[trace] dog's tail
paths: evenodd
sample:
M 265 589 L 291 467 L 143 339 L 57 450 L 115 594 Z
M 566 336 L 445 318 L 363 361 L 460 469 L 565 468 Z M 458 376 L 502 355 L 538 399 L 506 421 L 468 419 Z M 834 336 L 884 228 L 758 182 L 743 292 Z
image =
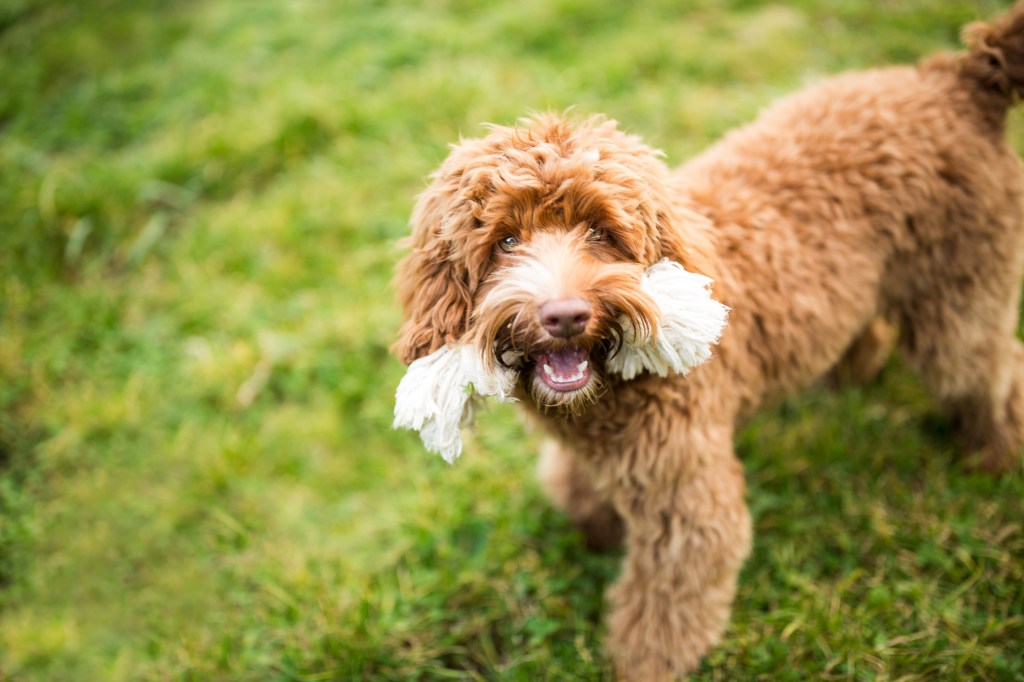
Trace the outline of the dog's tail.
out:
M 961 76 L 976 87 L 986 104 L 999 116 L 1005 115 L 1006 111 L 1024 96 L 1024 0 L 1018 0 L 1008 12 L 991 22 L 975 22 L 963 27 L 962 38 L 969 49 L 963 56 L 960 66 Z

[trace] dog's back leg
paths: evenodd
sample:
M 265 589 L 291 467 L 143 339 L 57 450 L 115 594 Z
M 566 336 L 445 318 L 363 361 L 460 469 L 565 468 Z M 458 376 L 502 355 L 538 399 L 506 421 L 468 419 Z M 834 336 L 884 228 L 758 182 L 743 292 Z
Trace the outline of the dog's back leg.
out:
M 826 385 L 833 388 L 839 388 L 850 385 L 864 385 L 870 383 L 883 369 L 896 344 L 897 331 L 891 323 L 882 316 L 873 319 L 848 347 L 843 356 L 826 377 Z
M 912 302 L 901 307 L 900 345 L 909 362 L 921 376 L 925 385 L 953 419 L 964 440 L 968 465 L 994 473 L 1008 471 L 1018 466 L 1024 437 L 1024 346 L 1016 336 L 1020 302 L 1021 262 L 1021 242 L 1013 238 L 999 257 L 993 258 L 994 250 L 989 249 L 984 259 L 981 253 L 961 253 L 945 261 L 945 268 L 935 268 L 932 273 L 941 272 L 943 283 L 926 296 L 923 292 Z

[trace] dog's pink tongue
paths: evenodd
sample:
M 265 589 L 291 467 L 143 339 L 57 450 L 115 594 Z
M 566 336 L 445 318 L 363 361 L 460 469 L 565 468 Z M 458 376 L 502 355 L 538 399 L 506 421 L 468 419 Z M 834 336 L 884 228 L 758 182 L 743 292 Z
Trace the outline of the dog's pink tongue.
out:
M 586 351 L 577 347 L 572 347 L 537 356 L 537 373 L 546 384 L 553 389 L 563 391 L 574 390 L 587 384 L 590 373 L 589 364 Z
M 578 373 L 578 365 L 586 360 L 586 354 L 582 349 L 576 348 L 571 348 L 550 353 L 546 355 L 546 361 L 555 371 L 556 375 L 569 376 Z

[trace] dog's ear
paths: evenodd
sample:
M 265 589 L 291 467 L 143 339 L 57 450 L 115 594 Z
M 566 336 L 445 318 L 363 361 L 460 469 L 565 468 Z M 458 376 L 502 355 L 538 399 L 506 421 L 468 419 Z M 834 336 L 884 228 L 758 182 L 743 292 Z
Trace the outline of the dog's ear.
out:
M 688 272 L 702 274 L 714 280 L 718 279 L 719 269 L 713 242 L 711 221 L 690 207 L 670 182 L 670 172 L 662 159 L 663 153 L 649 146 L 637 137 L 619 131 L 614 121 L 592 124 L 591 133 L 598 139 L 591 144 L 600 149 L 600 159 L 606 163 L 601 168 L 599 179 L 623 190 L 644 228 L 643 244 L 634 252 L 650 266 L 664 258 L 680 263 Z
M 466 331 L 471 311 L 472 288 L 465 260 L 452 238 L 467 227 L 464 223 L 474 221 L 468 202 L 459 201 L 459 180 L 443 168 L 434 177 L 433 183 L 419 198 L 412 217 L 412 234 L 405 244 L 411 250 L 398 266 L 396 283 L 399 301 L 403 308 L 404 322 L 394 349 L 400 361 L 407 364 L 436 350 L 446 344 L 454 344 Z
M 679 263 L 688 271 L 706 276 L 714 281 L 714 299 L 722 301 L 725 294 L 725 288 L 720 276 L 720 270 L 713 240 L 712 223 L 708 218 L 685 206 L 676 203 L 668 210 L 658 212 L 658 239 L 661 258 L 666 258 Z

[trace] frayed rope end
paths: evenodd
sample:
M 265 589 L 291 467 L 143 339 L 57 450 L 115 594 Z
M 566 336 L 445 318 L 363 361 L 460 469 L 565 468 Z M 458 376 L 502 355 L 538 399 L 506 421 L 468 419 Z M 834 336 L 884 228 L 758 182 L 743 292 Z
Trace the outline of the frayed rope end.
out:
M 664 377 L 671 372 L 685 375 L 690 369 L 707 361 L 727 322 L 729 308 L 711 297 L 712 280 L 704 275 L 689 272 L 678 263 L 665 258 L 647 269 L 640 284 L 656 303 L 661 313 L 657 330 L 647 335 L 638 334 L 626 319 L 626 344 L 606 362 L 607 369 L 627 379 L 632 379 L 645 370 Z
M 502 401 L 511 401 L 516 379 L 515 371 L 502 367 L 490 369 L 485 367 L 478 353 L 472 346 L 466 344 L 458 346 L 446 346 L 410 364 L 396 391 L 395 416 L 392 428 L 405 428 L 418 431 L 426 450 L 440 454 L 445 461 L 452 464 L 462 453 L 461 426 L 470 424 L 474 412 L 483 398 L 490 396 Z

